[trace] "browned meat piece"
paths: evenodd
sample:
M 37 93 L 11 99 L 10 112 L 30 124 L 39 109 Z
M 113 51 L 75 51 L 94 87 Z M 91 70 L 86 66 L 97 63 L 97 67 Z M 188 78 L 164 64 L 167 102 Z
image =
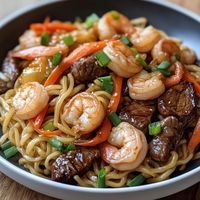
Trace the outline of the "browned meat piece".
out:
M 150 146 L 150 154 L 153 159 L 160 162 L 167 162 L 170 156 L 170 151 L 176 149 L 182 137 L 183 133 L 182 123 L 175 117 L 171 116 L 170 116 L 161 121 L 162 132 L 157 136 L 154 137 L 150 143 L 149 148 Z
M 158 108 L 161 115 L 165 117 L 168 116 L 174 116 L 178 117 L 179 120 L 184 122 L 185 124 L 192 120 L 195 117 L 196 111 L 197 100 L 194 89 L 192 84 L 185 81 L 177 85 L 176 85 L 165 92 L 158 100 Z
M 73 150 L 67 153 L 69 154 L 65 155 L 64 154 L 58 157 L 55 161 L 52 166 L 51 175 L 52 173 L 52 180 L 59 182 L 67 183 L 71 181 L 75 175 L 82 175 L 88 171 L 92 164 L 94 160 L 99 158 L 100 157 L 100 153 L 98 149 L 94 148 L 78 148 L 80 149 Z
M 137 128 L 145 132 L 147 131 L 147 127 L 151 120 L 151 118 L 155 110 L 156 104 L 155 106 L 155 101 L 131 101 L 133 102 L 129 105 L 122 108 L 119 114 L 119 118 L 123 121 L 125 121 L 131 124 Z
M 78 61 L 74 63 L 71 67 L 71 72 L 75 80 L 76 84 L 84 83 L 88 83 L 93 81 L 95 79 L 99 77 L 104 76 L 109 74 L 108 68 L 103 67 L 99 66 L 99 65 L 96 58 L 94 56 L 90 56 L 88 57 L 82 58 Z
M 17 66 L 17 60 L 11 57 L 11 52 L 9 52 L 7 56 L 3 62 L 2 67 L 2 69 L 0 73 L 0 94 L 4 93 L 5 92 L 9 89 L 12 88 L 16 80 L 19 75 L 19 70 Z

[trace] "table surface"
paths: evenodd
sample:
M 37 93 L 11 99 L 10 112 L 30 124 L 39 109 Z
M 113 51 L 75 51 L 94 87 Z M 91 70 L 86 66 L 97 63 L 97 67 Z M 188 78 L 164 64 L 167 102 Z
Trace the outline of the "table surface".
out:
M 0 173 L 0 181 L 1 185 L 0 190 L 0 199 L 3 200 L 15 200 L 13 199 L 19 200 L 17 199 L 24 200 L 28 200 L 32 199 L 37 200 L 53 200 L 53 198 L 40 194 L 29 189 L 17 183 L 4 175 L 4 174 Z M 197 184 L 183 191 L 171 196 L 161 199 L 164 200 L 195 200 L 199 200 L 200 198 L 200 184 Z M 0 0 L 0 2 L 3 2 L 3 6 L 0 7 L 0 18 L 1 18 L 12 12 L 16 9 L 34 2 L 41 1 L 39 0 L 16 0 L 18 1 L 10 0 Z M 200 14 L 200 0 L 169 0 L 172 2 L 176 3 L 193 11 L 199 14 Z

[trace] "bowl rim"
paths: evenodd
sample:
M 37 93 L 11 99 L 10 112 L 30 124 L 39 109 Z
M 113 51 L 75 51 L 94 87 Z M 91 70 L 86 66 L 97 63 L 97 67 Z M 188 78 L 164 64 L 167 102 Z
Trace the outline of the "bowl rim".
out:
M 1 168 L 3 168 L 9 170 L 13 173 L 29 181 L 34 181 L 35 183 L 39 183 L 43 185 L 50 186 L 53 188 L 56 188 L 66 190 L 70 190 L 79 192 L 96 193 L 121 193 L 141 191 L 149 190 L 158 188 L 163 187 L 190 177 L 200 172 L 200 166 L 197 167 L 185 173 L 161 182 L 153 183 L 150 184 L 133 187 L 113 188 L 98 188 L 84 187 L 66 184 L 57 182 L 37 176 L 18 167 L 11 163 L 7 160 L 1 156 L 0 157 L 0 164 L 2 167 L 0 168 L 0 172 L 1 170 L 5 172 L 6 170 L 2 170 Z M 36 9 L 43 6 L 52 4 L 56 2 L 61 2 L 67 0 L 43 0 L 43 1 L 36 3 L 30 5 L 16 11 L 12 14 L 0 20 L 0 28 L 1 28 L 8 23 L 17 17 L 18 17 L 34 9 Z M 200 16 L 187 9 L 170 2 L 166 1 L 150 0 L 140 0 L 142 1 L 151 2 L 149 3 L 160 5 L 180 13 L 187 16 L 200 23 Z

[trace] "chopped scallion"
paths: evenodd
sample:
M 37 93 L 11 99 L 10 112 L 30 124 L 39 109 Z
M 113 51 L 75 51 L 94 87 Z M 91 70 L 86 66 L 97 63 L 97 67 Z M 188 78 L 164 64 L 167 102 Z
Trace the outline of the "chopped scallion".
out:
M 168 61 L 164 61 L 160 63 L 156 68 L 159 70 L 165 70 L 169 68 L 170 67 L 170 63 Z
M 99 64 L 99 65 L 103 67 L 104 66 L 108 65 L 111 60 L 107 55 L 108 54 L 104 53 L 104 51 L 100 51 L 96 53 L 95 56 L 96 57 Z
M 74 41 L 74 39 L 72 35 L 67 35 L 69 36 L 65 36 L 63 39 L 64 42 L 66 46 L 70 46 L 73 45 Z
M 49 44 L 49 39 L 50 37 L 48 32 L 46 32 L 42 34 L 41 39 L 41 45 L 48 46 Z
M 175 57 L 177 61 L 180 61 L 180 55 L 179 54 L 175 54 Z
M 63 148 L 63 153 L 67 154 L 68 152 L 73 150 L 77 147 L 73 144 L 69 144 L 67 147 Z
M 111 14 L 113 18 L 113 19 L 118 20 L 120 17 L 120 13 L 117 11 L 113 10 L 112 12 L 111 10 Z
M 106 91 L 111 94 L 112 93 L 114 88 L 113 83 L 112 77 L 110 76 L 106 76 L 104 77 L 99 77 L 98 80 L 100 80 L 102 83 L 102 89 Z
M 8 159 L 16 155 L 18 152 L 17 148 L 14 146 L 13 146 L 9 148 L 4 151 L 3 152 L 6 159 Z
M 136 54 L 138 54 L 138 52 L 136 48 L 135 47 L 131 47 L 131 50 Z
M 161 131 L 161 123 L 159 120 L 158 122 L 154 122 L 149 124 L 148 127 L 149 135 L 154 136 L 158 135 Z
M 48 139 L 48 143 L 57 149 L 57 150 L 62 151 L 63 147 L 63 143 L 61 141 L 54 137 Z
M 131 187 L 135 186 L 139 186 L 140 185 L 145 181 L 145 177 L 141 174 L 138 175 L 132 179 L 133 180 L 128 181 L 127 186 Z
M 136 60 L 142 65 L 145 70 L 150 71 L 151 71 L 151 68 L 145 61 L 141 56 L 142 55 L 138 54 L 136 56 Z
M 157 70 L 159 71 L 166 77 L 167 77 L 171 76 L 171 72 L 168 70 Z
M 55 126 L 54 126 L 52 121 L 51 121 L 47 123 L 43 126 L 44 131 L 45 130 L 54 131 L 56 129 Z
M 104 168 L 103 168 L 99 171 L 98 175 L 97 184 L 98 188 L 105 188 L 105 177 L 106 173 Z
M 131 47 L 132 45 L 131 41 L 129 40 L 128 36 L 123 36 L 125 37 L 122 37 L 120 41 L 127 45 L 127 46 Z
M 62 54 L 61 53 L 57 53 L 53 56 L 52 63 L 54 67 L 56 66 L 60 63 L 62 58 Z
M 8 141 L 0 145 L 0 147 L 3 151 L 11 147 L 12 145 L 10 141 Z
M 85 24 L 86 28 L 87 29 L 91 28 L 94 24 L 96 22 L 100 19 L 99 18 L 97 14 L 94 13 L 92 14 L 86 18 Z
M 115 126 L 119 125 L 121 122 L 121 120 L 115 112 L 110 112 L 108 116 L 108 117 L 113 124 Z

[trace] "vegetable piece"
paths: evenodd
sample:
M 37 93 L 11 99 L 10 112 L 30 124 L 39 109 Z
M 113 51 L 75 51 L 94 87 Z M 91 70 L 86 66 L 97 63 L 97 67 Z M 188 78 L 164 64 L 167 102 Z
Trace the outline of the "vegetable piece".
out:
M 87 29 L 91 28 L 94 24 L 96 22 L 100 19 L 99 18 L 97 14 L 94 13 L 92 14 L 86 18 L 85 24 L 86 28 Z
M 72 35 L 67 35 L 69 36 L 65 36 L 63 39 L 64 42 L 66 46 L 70 46 L 74 44 L 74 39 Z
M 180 55 L 179 54 L 175 54 L 175 57 L 177 61 L 180 61 Z
M 12 145 L 10 141 L 8 141 L 0 145 L 0 147 L 3 151 L 11 147 Z
M 112 19 L 118 20 L 120 17 L 120 13 L 117 11 L 114 10 L 110 12 L 112 17 L 114 18 Z
M 75 23 L 82 23 L 83 21 L 81 17 L 79 16 L 78 15 L 75 19 Z
M 48 46 L 49 44 L 49 34 L 50 33 L 46 32 L 42 34 L 41 39 L 41 45 Z
M 53 131 L 56 130 L 56 129 L 52 121 L 51 121 L 47 123 L 43 126 L 44 131 L 45 130 Z
M 151 67 L 149 66 L 148 65 L 145 61 L 140 55 L 141 54 L 137 54 L 136 56 L 136 60 L 142 65 L 145 70 L 150 71 L 151 71 Z
M 138 52 L 136 48 L 135 47 L 131 47 L 131 50 L 136 54 L 138 54 Z
M 48 47 L 42 46 L 38 46 L 22 50 L 14 52 L 12 55 L 13 57 L 18 58 L 24 59 L 27 60 L 33 60 L 34 58 L 43 57 L 50 57 L 57 53 L 58 52 L 62 52 L 60 53 L 64 54 L 68 53 L 68 48 L 64 45 Z
M 109 120 L 110 119 L 114 126 L 116 126 L 120 124 L 121 122 L 121 120 L 115 112 L 110 112 L 108 116 Z
M 97 183 L 98 188 L 105 188 L 105 177 L 106 173 L 105 168 L 103 168 L 98 172 L 98 176 Z
M 170 77 L 171 76 L 171 72 L 168 70 L 157 70 L 159 71 L 166 77 Z
M 145 177 L 141 174 L 140 174 L 135 177 L 130 181 L 128 181 L 127 186 L 131 187 L 135 186 L 139 186 L 140 185 L 145 181 Z
M 106 116 L 101 126 L 97 132 L 96 135 L 93 139 L 89 140 L 80 140 L 75 143 L 76 145 L 81 146 L 95 146 L 104 142 L 108 139 L 110 132 L 112 128 L 112 125 L 110 121 L 107 116 Z M 114 83 L 114 91 L 111 97 L 110 102 L 108 108 L 109 112 L 116 112 L 120 101 L 121 95 L 122 86 L 123 78 L 118 76 L 114 76 L 116 77 L 113 77 Z
M 107 55 L 107 54 L 102 51 L 100 51 L 96 53 L 95 56 L 97 58 L 99 65 L 103 67 L 103 66 L 107 66 L 111 60 Z
M 112 76 L 104 76 L 106 77 L 101 77 L 97 79 L 100 80 L 102 83 L 102 89 L 111 94 L 112 94 L 114 86 L 113 85 Z
M 148 125 L 149 135 L 154 136 L 158 135 L 161 131 L 161 125 L 160 121 L 151 123 Z
M 185 80 L 193 84 L 194 87 L 197 95 L 200 99 L 200 86 L 196 79 L 195 78 L 191 73 L 187 71 L 188 70 L 184 68 L 183 80 Z
M 49 137 L 48 142 L 49 144 L 54 147 L 59 151 L 62 151 L 64 145 L 61 141 L 54 137 L 50 138 Z
M 129 39 L 128 36 L 125 36 L 121 38 L 120 41 L 127 45 L 127 46 L 132 47 L 133 45 Z
M 16 155 L 18 152 L 17 148 L 14 146 L 11 147 L 7 149 L 3 152 L 6 159 L 8 159 Z
M 60 63 L 62 58 L 62 54 L 61 53 L 57 53 L 53 56 L 52 63 L 54 67 L 56 66 Z
M 162 62 L 156 67 L 158 71 L 159 70 L 165 70 L 169 68 L 170 67 L 170 63 L 168 61 L 164 61 Z
M 37 33 L 47 32 L 51 34 L 52 34 L 58 30 L 64 30 L 68 32 L 72 31 L 77 29 L 78 28 L 74 25 L 68 23 L 56 22 L 49 22 L 47 21 L 42 24 L 43 23 L 37 23 L 31 24 L 30 28 L 34 31 L 39 32 Z
M 68 146 L 63 148 L 63 153 L 67 154 L 68 152 L 73 150 L 77 148 L 76 147 L 74 144 L 69 144 Z
M 200 118 L 199 118 L 193 133 L 191 138 L 190 139 L 188 146 L 189 151 L 192 153 L 193 153 L 195 149 L 200 142 Z

